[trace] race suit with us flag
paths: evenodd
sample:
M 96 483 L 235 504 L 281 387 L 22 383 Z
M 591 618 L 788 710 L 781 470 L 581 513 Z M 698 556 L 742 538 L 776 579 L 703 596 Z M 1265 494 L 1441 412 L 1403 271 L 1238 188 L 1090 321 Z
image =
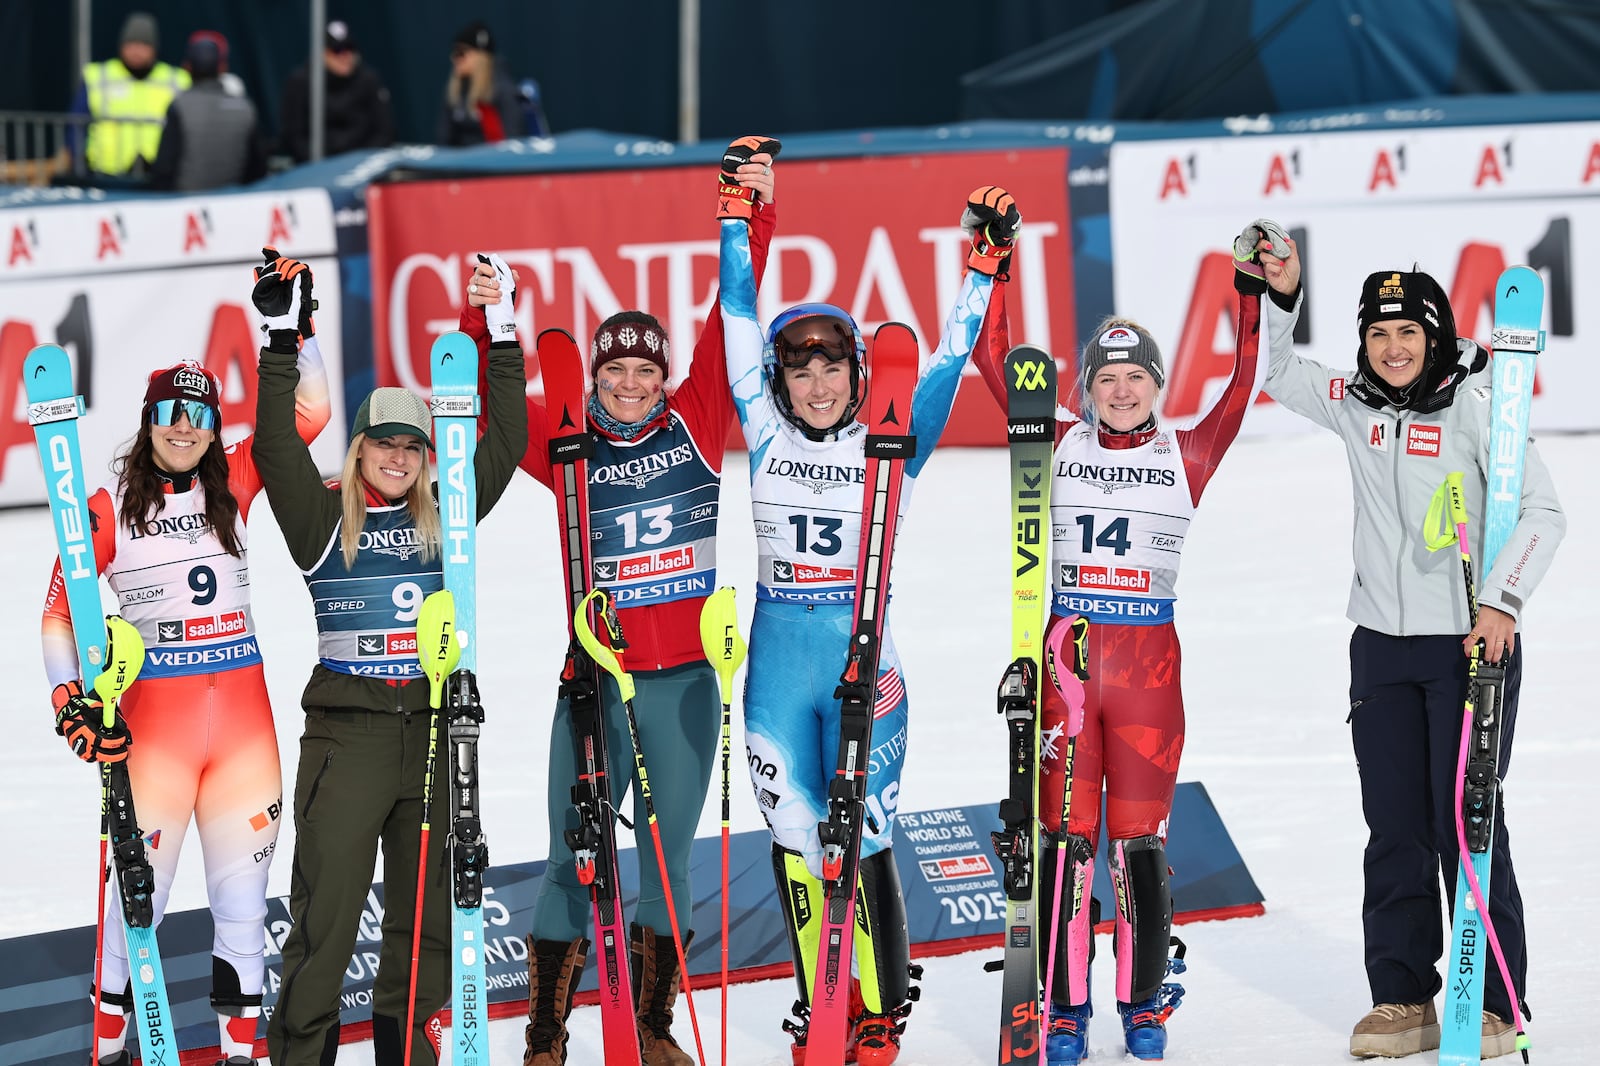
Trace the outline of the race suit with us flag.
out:
M 742 228 L 725 225 L 722 232 L 722 309 L 730 381 L 749 456 L 759 566 L 745 705 L 746 739 L 754 793 L 779 845 L 802 855 L 812 876 L 821 875 L 821 853 L 816 828 L 827 812 L 826 796 L 838 753 L 840 701 L 833 694 L 845 661 L 853 619 L 855 574 L 862 520 L 865 424 L 857 420 L 822 442 L 805 437 L 777 408 L 763 360 L 764 334 L 755 317 L 755 284 Z M 916 436 L 916 456 L 905 464 L 900 511 L 906 512 L 915 480 L 945 429 L 964 366 L 976 342 L 988 308 L 994 278 L 973 271 L 966 276 L 947 319 L 943 338 L 929 359 L 913 396 L 910 431 Z M 861 847 L 863 859 L 889 847 L 906 742 L 908 708 L 898 655 L 886 622 L 882 644 L 867 792 L 868 820 Z

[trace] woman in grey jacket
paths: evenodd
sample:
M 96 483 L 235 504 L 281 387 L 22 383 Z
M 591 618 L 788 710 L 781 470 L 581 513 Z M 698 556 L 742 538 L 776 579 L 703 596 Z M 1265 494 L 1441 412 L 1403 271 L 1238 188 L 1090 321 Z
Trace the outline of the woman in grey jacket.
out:
M 1271 295 L 1268 321 L 1273 343 L 1266 392 L 1282 405 L 1337 433 L 1346 445 L 1355 499 L 1354 574 L 1347 616 L 1357 625 L 1351 640 L 1350 720 L 1369 838 L 1365 853 L 1363 914 L 1366 968 L 1374 1007 L 1354 1028 L 1349 1049 L 1354 1056 L 1399 1056 L 1439 1047 L 1440 1033 L 1432 998 L 1444 987 L 1437 965 L 1444 952 L 1440 877 L 1453 898 L 1458 863 L 1455 786 L 1470 650 L 1481 639 L 1486 660 L 1506 666 L 1499 760 L 1500 777 L 1508 771 L 1523 662 L 1515 631 L 1526 602 L 1540 582 L 1565 531 L 1565 520 L 1547 469 L 1529 440 L 1519 518 L 1504 548 L 1477 577 L 1480 618 L 1472 625 L 1457 555 L 1426 549 L 1423 520 L 1434 493 L 1449 472 L 1463 471 L 1466 511 L 1481 521 L 1487 492 L 1491 414 L 1489 352 L 1457 335 L 1447 295 L 1426 273 L 1384 270 L 1368 276 L 1362 288 L 1355 371 L 1334 370 L 1294 354 L 1290 338 L 1301 302 L 1300 263 L 1295 247 L 1273 223 L 1247 227 L 1241 240 L 1256 247 Z M 1523 912 L 1502 811 L 1495 827 L 1489 912 L 1520 1000 L 1526 973 Z M 1513 1002 L 1495 965 L 1487 965 L 1482 1026 L 1484 1059 L 1514 1051 Z

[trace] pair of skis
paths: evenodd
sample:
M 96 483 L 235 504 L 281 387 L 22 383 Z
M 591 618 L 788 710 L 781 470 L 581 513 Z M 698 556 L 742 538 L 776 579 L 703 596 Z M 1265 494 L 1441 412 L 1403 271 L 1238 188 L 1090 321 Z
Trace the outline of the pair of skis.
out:
M 1486 940 L 1498 964 L 1518 1031 L 1516 1046 L 1527 1062 L 1529 1041 L 1523 1027 L 1516 989 L 1489 917 L 1488 891 L 1500 788 L 1498 765 L 1505 666 L 1480 660 L 1481 644 L 1472 651 L 1458 767 L 1457 796 L 1457 829 L 1459 860 L 1449 961 L 1454 970 L 1446 981 L 1439 1060 L 1441 1066 L 1463 1066 L 1480 1062 Z M 1506 269 L 1497 280 L 1493 332 L 1492 416 L 1484 523 L 1483 573 L 1488 573 L 1513 532 L 1521 514 L 1522 485 L 1536 360 L 1544 345 L 1542 277 L 1529 267 L 1519 266 Z M 1450 475 L 1430 514 L 1447 507 L 1451 536 L 1430 540 L 1430 549 L 1459 544 L 1472 624 L 1476 625 L 1478 611 L 1459 473 Z
M 1007 727 L 1008 788 L 999 810 L 1002 828 L 991 836 L 1001 865 L 1006 907 L 999 1034 L 998 1063 L 1038 1064 L 1042 1054 L 1041 988 L 1039 962 L 1039 788 L 1041 679 L 1048 585 L 1050 471 L 1055 441 L 1056 365 L 1051 355 L 1034 346 L 1024 344 L 1010 350 L 1003 363 L 1006 390 L 1013 535 L 1013 576 L 1011 602 L 1011 658 L 998 689 L 998 709 Z
M 73 386 L 71 360 L 58 345 L 39 345 L 24 361 L 24 386 L 41 461 L 85 690 L 92 688 L 104 703 L 103 727 L 109 730 L 115 721 L 117 701 L 136 678 L 144 660 L 144 646 L 138 630 L 115 615 L 103 620 L 99 580 L 76 421 L 85 413 L 85 403 Z M 132 994 L 131 1015 L 145 1066 L 177 1066 L 180 1056 L 154 927 L 154 877 L 138 822 L 126 763 L 101 764 L 101 812 L 100 879 L 95 962 L 95 1011 L 97 1023 L 102 995 L 101 951 L 107 879 L 114 870 L 126 936 Z

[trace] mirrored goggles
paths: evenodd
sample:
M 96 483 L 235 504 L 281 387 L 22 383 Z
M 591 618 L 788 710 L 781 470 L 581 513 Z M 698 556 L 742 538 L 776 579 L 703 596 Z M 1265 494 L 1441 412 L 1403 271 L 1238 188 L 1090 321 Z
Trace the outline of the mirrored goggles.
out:
M 786 368 L 798 368 L 806 366 L 813 358 L 821 357 L 830 363 L 852 359 L 856 353 L 854 334 L 844 322 L 821 316 L 810 316 L 788 324 L 780 330 L 774 340 L 774 350 L 781 365 Z
M 172 426 L 176 424 L 180 415 L 186 415 L 191 427 L 198 430 L 215 430 L 217 423 L 217 413 L 215 408 L 196 400 L 168 399 L 154 402 L 150 409 L 150 421 L 152 425 Z

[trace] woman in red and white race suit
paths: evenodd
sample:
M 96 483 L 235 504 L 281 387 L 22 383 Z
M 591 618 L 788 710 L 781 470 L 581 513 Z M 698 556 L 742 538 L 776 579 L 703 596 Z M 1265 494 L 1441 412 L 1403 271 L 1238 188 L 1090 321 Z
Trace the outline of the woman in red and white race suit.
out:
M 42 623 L 43 655 L 57 710 L 57 727 L 85 761 L 126 759 L 137 812 L 155 878 L 154 914 L 161 921 L 190 818 L 198 827 L 214 929 L 211 1001 L 219 1020 L 221 1058 L 252 1060 L 262 996 L 266 879 L 279 828 L 281 781 L 277 742 L 251 610 L 246 518 L 260 486 L 248 438 L 222 447 L 218 378 L 194 362 L 184 362 L 150 374 L 137 435 L 115 465 L 118 475 L 89 498 L 95 560 L 116 596 L 121 617 L 138 628 L 147 648 L 143 671 L 119 703 L 118 737 L 98 737 L 99 702 L 83 690 L 60 561 L 54 566 Z M 95 1023 L 97 1059 L 126 1064 L 126 1012 L 132 1005 L 120 901 L 111 898 L 104 923 L 101 1007 Z M 330 417 L 329 395 L 321 355 L 306 321 L 295 417 L 302 440 L 313 441 Z
M 1110 317 L 1098 325 L 1080 360 L 1081 418 L 1058 408 L 1051 488 L 1052 559 L 1050 572 L 1051 627 L 1087 618 L 1085 706 L 1075 749 L 1066 853 L 1069 868 L 1059 916 L 1050 911 L 1060 848 L 1044 849 L 1039 883 L 1044 924 L 1064 921 L 1046 1043 L 1051 1064 L 1082 1058 L 1090 1009 L 1088 974 L 1093 945 L 1092 881 L 1103 797 L 1111 874 L 1116 888 L 1116 992 L 1128 1049 L 1136 1058 L 1160 1058 L 1166 1043 L 1165 1020 L 1182 989 L 1166 985 L 1172 906 L 1164 847 L 1185 730 L 1180 647 L 1174 623 L 1175 585 L 1187 531 L 1201 496 L 1264 382 L 1266 361 L 1257 357 L 1262 297 L 1252 293 L 1239 296 L 1235 367 L 1201 415 L 1185 428 L 1168 428 L 1157 415 L 1166 371 L 1154 337 L 1130 318 Z M 1068 710 L 1055 686 L 1043 684 L 1040 813 L 1044 831 L 1059 832 Z M 998 350 L 979 366 L 996 397 L 1005 396 Z

